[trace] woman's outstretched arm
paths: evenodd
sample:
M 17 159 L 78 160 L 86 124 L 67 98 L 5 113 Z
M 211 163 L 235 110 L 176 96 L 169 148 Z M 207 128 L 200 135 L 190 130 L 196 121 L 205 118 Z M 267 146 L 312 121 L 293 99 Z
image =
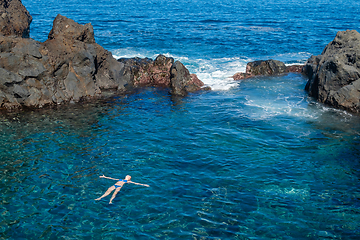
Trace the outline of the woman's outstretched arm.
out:
M 98 177 L 101 178 L 105 178 L 118 181 L 119 180 L 121 179 L 116 179 L 109 177 L 107 177 L 104 175 Z
M 132 183 L 132 184 L 144 186 L 149 187 L 149 185 L 147 184 L 143 184 L 130 181 L 128 181 L 128 183 Z

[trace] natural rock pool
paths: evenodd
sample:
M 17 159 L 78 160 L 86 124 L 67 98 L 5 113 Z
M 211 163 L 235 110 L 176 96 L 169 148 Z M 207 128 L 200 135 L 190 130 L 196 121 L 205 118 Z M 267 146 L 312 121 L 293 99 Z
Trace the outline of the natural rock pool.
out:
M 130 94 L 79 104 L 67 104 L 51 109 L 0 114 L 0 155 L 1 163 L 0 238 L 5 239 L 356 239 L 360 237 L 359 173 L 360 141 L 360 117 L 343 111 L 333 109 L 312 100 L 304 90 L 307 79 L 297 74 L 233 81 L 229 77 L 244 69 L 248 61 L 273 58 L 289 64 L 303 63 L 312 55 L 318 55 L 340 30 L 358 29 L 360 3 L 355 0 L 331 1 L 277 1 L 273 0 L 241 1 L 169 1 L 155 0 L 123 1 L 96 0 L 84 1 L 22 1 L 34 18 L 29 36 L 40 41 L 46 40 L 55 16 L 61 14 L 83 24 L 91 22 L 94 27 L 96 41 L 118 57 L 152 57 L 162 54 L 180 60 L 214 91 L 192 94 L 184 98 L 171 98 L 167 89 L 144 88 Z M 123 178 L 129 173 L 135 182 L 150 184 L 150 188 L 125 184 L 112 205 L 108 204 L 110 196 L 100 201 L 94 201 L 115 182 L 98 177 L 103 174 L 115 178 Z
M 359 124 L 360 118 L 340 111 L 327 108 L 309 99 L 303 89 L 304 79 L 296 74 L 279 77 L 250 80 L 224 92 L 209 92 L 202 94 L 195 94 L 183 99 L 171 99 L 166 90 L 147 88 L 130 95 L 79 105 L 71 105 L 52 109 L 10 114 L 1 116 L 1 140 L 2 177 L 1 228 L 2 236 L 13 239 L 58 238 L 130 239 L 211 237 L 224 239 L 233 238 L 287 238 L 291 239 L 324 237 L 354 239 L 358 237 L 360 224 L 359 213 Z M 110 196 L 98 202 L 94 200 L 116 181 L 97 178 L 102 174 L 116 178 L 123 178 L 128 174 L 132 175 L 133 181 L 150 184 L 150 188 L 126 184 L 111 205 L 107 204 Z

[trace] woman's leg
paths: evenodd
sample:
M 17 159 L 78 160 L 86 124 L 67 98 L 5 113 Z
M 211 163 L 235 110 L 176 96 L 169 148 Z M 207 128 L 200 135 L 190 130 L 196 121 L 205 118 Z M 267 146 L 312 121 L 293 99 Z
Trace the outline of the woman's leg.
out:
M 108 188 L 108 190 L 100 197 L 94 200 L 99 200 L 109 195 L 115 188 L 114 186 L 110 186 L 112 187 Z
M 117 187 L 113 194 L 110 200 L 109 204 L 112 204 L 112 200 L 116 197 L 117 193 L 121 190 L 121 187 L 118 188 Z

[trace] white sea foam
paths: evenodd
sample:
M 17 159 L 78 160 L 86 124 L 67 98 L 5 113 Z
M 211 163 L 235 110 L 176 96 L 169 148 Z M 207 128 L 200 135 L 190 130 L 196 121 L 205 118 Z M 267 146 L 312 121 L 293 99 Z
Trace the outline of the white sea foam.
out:
M 265 194 L 274 195 L 289 196 L 305 200 L 306 199 L 308 199 L 310 195 L 309 189 L 307 187 L 302 189 L 291 187 L 290 186 L 286 188 L 280 188 L 279 186 L 274 185 L 270 186 L 269 187 L 269 188 L 263 190 Z
M 117 59 L 122 58 L 132 58 L 136 57 L 143 58 L 147 57 L 152 58 L 157 54 L 155 52 L 145 51 L 146 50 L 140 51 L 135 48 L 127 47 L 129 48 L 125 48 L 114 50 L 112 51 L 113 57 Z
M 247 61 L 241 58 L 221 58 L 217 59 L 210 59 L 212 60 L 204 59 L 196 59 L 189 63 L 188 67 L 190 71 L 194 73 L 208 86 L 212 88 L 212 90 L 228 90 L 238 85 L 239 83 L 238 81 L 234 81 L 232 77 L 235 73 L 240 72 L 244 72 L 246 67 Z
M 181 56 L 169 53 L 164 53 L 145 50 L 140 50 L 133 48 L 125 48 L 114 50 L 113 54 L 115 58 L 125 58 L 138 57 L 143 58 L 148 57 L 154 59 L 160 54 L 170 57 L 182 62 L 188 68 L 191 73 L 195 73 L 198 77 L 201 80 L 214 91 L 226 91 L 232 88 L 240 87 L 242 93 L 245 97 L 245 105 L 249 106 L 251 110 L 246 113 L 247 117 L 264 120 L 279 116 L 289 116 L 303 118 L 311 120 L 317 119 L 327 112 L 333 111 L 333 109 L 325 107 L 324 105 L 315 103 L 314 108 L 309 107 L 309 101 L 307 97 L 299 88 L 297 81 L 288 81 L 288 79 L 281 79 L 277 82 L 260 80 L 238 81 L 233 81 L 232 76 L 238 72 L 245 72 L 247 63 L 256 60 L 243 57 L 204 59 L 191 58 L 186 56 Z M 279 59 L 285 61 L 292 62 L 286 65 L 297 64 L 296 59 L 298 62 L 305 61 L 300 59 L 306 59 L 310 54 L 306 52 L 300 52 L 298 53 L 287 53 L 269 57 L 264 57 L 260 59 Z M 250 89 L 248 93 L 246 89 Z
M 277 116 L 287 116 L 305 119 L 314 120 L 319 118 L 322 114 L 318 110 L 314 109 L 314 111 L 308 108 L 308 100 L 305 95 L 301 96 L 292 96 L 279 98 L 272 98 L 263 93 L 262 95 L 254 96 L 247 96 L 244 104 L 252 109 L 246 113 L 248 117 L 259 120 L 266 120 L 271 119 Z M 294 99 L 297 98 L 298 100 Z

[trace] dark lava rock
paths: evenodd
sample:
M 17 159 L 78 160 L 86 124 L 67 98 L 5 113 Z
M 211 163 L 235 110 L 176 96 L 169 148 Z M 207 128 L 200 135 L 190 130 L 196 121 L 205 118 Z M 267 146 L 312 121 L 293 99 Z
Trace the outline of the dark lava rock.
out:
M 282 74 L 282 73 L 286 72 L 286 67 L 284 63 L 276 60 L 268 60 L 264 61 L 257 61 L 251 62 L 247 64 L 246 73 L 247 73 L 254 76 L 263 75 L 263 76 L 272 75 Z
M 93 97 L 99 95 L 103 89 L 111 89 L 124 90 L 127 83 L 122 77 L 122 72 L 124 65 L 115 60 L 110 53 L 95 43 L 94 34 L 91 24 L 81 25 L 63 16 L 59 15 L 55 18 L 48 40 L 43 43 L 41 43 L 29 38 L 23 38 L 11 36 L 0 36 L 1 47 L 0 58 L 0 71 L 5 77 L 1 77 L 0 94 L 0 106 L 10 109 L 23 106 L 32 107 L 38 107 L 72 101 L 77 102 L 87 97 Z
M 170 82 L 171 94 L 179 96 L 183 96 L 187 95 L 187 93 L 191 92 L 195 92 L 201 89 L 201 87 L 205 85 L 204 84 L 203 82 L 199 80 L 195 74 L 190 74 L 188 70 L 181 62 L 177 61 L 172 65 L 170 72 L 171 70 Z
M 0 106 L 10 109 L 30 104 L 32 98 L 37 94 L 40 96 L 44 95 L 41 91 L 43 88 L 44 82 L 39 82 L 38 87 L 33 87 L 31 83 L 39 78 L 40 79 L 46 75 L 46 69 L 44 65 L 45 63 L 39 50 L 40 46 L 40 43 L 31 39 L 25 38 L 0 36 L 1 47 L 0 60 Z M 44 102 L 48 102 L 50 99 L 43 99 Z
M 165 57 L 164 55 L 160 55 L 154 60 L 147 58 L 122 58 L 117 60 L 125 65 L 124 74 L 128 80 L 132 83 L 134 87 L 152 86 L 169 87 L 170 85 L 170 69 L 174 62 L 174 58 Z
M 60 104 L 64 102 L 78 102 L 84 99 L 99 96 L 105 91 L 112 90 L 123 92 L 129 87 L 150 86 L 162 86 L 169 87 L 176 86 L 172 92 L 176 95 L 181 95 L 198 90 L 204 84 L 194 75 L 190 75 L 188 70 L 179 62 L 174 63 L 173 59 L 160 55 L 154 60 L 137 58 L 116 60 L 111 53 L 103 48 L 95 42 L 93 26 L 89 23 L 84 25 L 79 24 L 72 20 L 60 15 L 54 19 L 53 26 L 46 41 L 42 43 L 29 38 L 22 38 L 29 36 L 29 25 L 31 21 L 31 17 L 19 0 L 6 0 L 0 2 L 0 27 L 2 31 L 0 35 L 0 108 L 12 109 L 24 106 L 38 108 L 47 105 Z
M 354 30 L 343 31 L 338 32 L 334 40 L 326 46 L 321 55 L 309 58 L 304 68 L 304 73 L 310 78 L 306 85 L 305 89 L 309 91 L 309 95 L 315 98 L 320 102 L 339 108 L 359 113 L 360 111 L 360 34 Z
M 124 65 L 115 60 L 111 53 L 95 43 L 93 28 L 91 24 L 81 25 L 63 16 L 59 15 L 54 20 L 53 28 L 50 33 L 48 40 L 42 44 L 42 52 L 48 56 L 51 67 L 55 71 L 51 74 L 60 80 L 64 79 L 65 89 L 64 94 L 76 101 L 85 96 L 93 96 L 100 93 L 105 89 L 112 89 L 125 90 L 125 87 L 128 83 L 122 76 Z
M 286 72 L 298 73 L 302 73 L 303 71 L 304 65 L 289 65 L 291 66 L 286 66 Z
M 30 28 L 30 24 L 32 20 L 32 18 L 29 13 L 23 5 L 20 0 L 0 0 L 0 33 L 6 36 L 10 36 L 12 35 L 27 38 L 29 37 Z
M 195 92 L 201 89 L 204 84 L 201 80 L 199 80 L 195 74 L 190 74 L 187 68 L 179 61 L 174 62 L 174 58 L 169 58 L 162 55 L 160 55 L 154 60 L 147 58 L 125 58 L 117 60 L 125 64 L 125 69 L 124 74 L 129 81 L 132 82 L 135 87 L 140 86 L 148 86 L 169 87 L 172 95 L 180 96 L 184 96 L 191 92 Z
M 277 75 L 290 72 L 301 72 L 303 67 L 302 65 L 298 65 L 286 66 L 283 62 L 275 60 L 269 59 L 271 60 L 261 60 L 247 63 L 246 72 L 244 73 L 236 73 L 232 78 L 235 80 L 239 80 L 253 77 L 258 76 L 266 76 Z

